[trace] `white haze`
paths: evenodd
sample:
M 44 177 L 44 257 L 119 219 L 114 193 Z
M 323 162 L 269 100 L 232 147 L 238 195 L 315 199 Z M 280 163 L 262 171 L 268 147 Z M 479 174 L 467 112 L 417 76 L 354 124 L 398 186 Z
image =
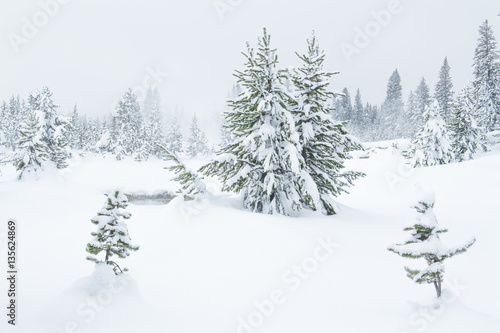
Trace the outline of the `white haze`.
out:
M 164 106 L 171 110 L 176 107 L 190 114 L 196 112 L 204 120 L 223 108 L 227 94 L 235 80 L 234 69 L 243 69 L 245 41 L 255 45 L 263 27 L 267 27 L 273 38 L 273 45 L 278 49 L 282 66 L 298 64 L 294 51 L 304 52 L 306 40 L 314 29 L 327 55 L 327 70 L 342 72 L 332 80 L 333 88 L 339 92 L 346 85 L 353 95 L 359 86 L 364 101 L 379 104 L 384 100 L 387 79 L 395 68 L 399 68 L 405 95 L 416 87 L 423 75 L 433 91 L 439 69 L 445 56 L 449 59 L 456 90 L 460 89 L 472 76 L 472 61 L 479 25 L 488 18 L 498 37 L 500 30 L 500 6 L 491 0 L 467 1 L 382 1 L 364 0 L 360 1 L 230 0 L 156 1 L 150 0 L 62 1 L 59 10 L 37 34 L 15 52 L 9 39 L 9 33 L 21 34 L 24 16 L 29 20 L 42 10 L 40 4 L 57 0 L 3 1 L 0 13 L 1 58 L 0 100 L 7 100 L 13 93 L 26 97 L 30 91 L 46 85 L 54 92 L 54 100 L 61 105 L 60 112 L 67 113 L 77 102 L 80 112 L 93 116 L 108 114 L 113 111 L 113 104 L 128 87 L 141 87 L 149 71 L 156 69 L 169 74 L 158 84 Z M 364 49 L 347 61 L 341 50 L 342 42 L 353 44 L 357 29 L 364 29 L 374 22 L 373 11 L 379 12 L 395 5 L 399 10 Z M 218 3 L 232 4 L 232 10 L 220 16 L 213 6 Z

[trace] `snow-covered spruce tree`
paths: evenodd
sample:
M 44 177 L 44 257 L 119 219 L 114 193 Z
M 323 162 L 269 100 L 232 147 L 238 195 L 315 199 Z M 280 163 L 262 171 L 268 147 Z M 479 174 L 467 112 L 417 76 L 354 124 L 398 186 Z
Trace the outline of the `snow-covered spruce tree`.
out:
M 350 125 L 351 128 L 355 129 L 355 132 L 358 136 L 363 133 L 365 121 L 364 116 L 364 109 L 362 101 L 361 94 L 359 88 L 358 88 L 354 99 L 353 112 L 353 118 Z
M 192 122 L 190 128 L 190 135 L 187 141 L 187 146 L 186 151 L 190 157 L 194 157 L 200 154 L 207 154 L 209 150 L 207 144 L 207 140 L 205 134 L 199 129 L 196 114 L 193 117 Z
M 9 148 L 15 151 L 17 148 L 17 143 L 19 139 L 19 129 L 21 124 L 26 120 L 28 112 L 25 102 L 20 100 L 19 96 L 12 96 L 8 104 L 4 102 L 2 105 L 2 117 L 1 121 L 4 135 L 4 144 Z
M 473 82 L 473 88 L 474 98 L 476 102 L 476 109 L 475 113 L 478 114 L 480 122 L 487 132 L 491 131 L 500 125 L 500 54 L 497 48 L 497 44 L 491 27 L 486 20 L 479 30 L 479 36 L 474 58 L 474 74 L 475 78 Z
M 197 196 L 206 192 L 206 186 L 202 180 L 203 178 L 196 173 L 188 168 L 186 166 L 175 154 L 170 152 L 163 146 L 158 146 L 162 151 L 165 160 L 174 162 L 174 164 L 170 166 L 164 168 L 175 173 L 177 175 L 173 180 L 180 183 L 181 187 L 177 192 L 183 196 L 184 200 L 194 200 Z
M 298 176 L 304 163 L 298 148 L 298 138 L 293 117 L 287 107 L 287 103 L 290 98 L 286 93 L 286 89 L 283 85 L 284 71 L 277 69 L 278 59 L 275 51 L 270 45 L 270 36 L 264 28 L 264 35 L 259 39 L 257 52 L 247 43 L 248 50 L 246 54 L 246 69 L 235 74 L 243 90 L 237 99 L 230 101 L 231 110 L 225 113 L 225 118 L 234 138 L 234 142 L 218 151 L 216 159 L 199 170 L 209 176 L 218 176 L 222 183 L 222 190 L 242 193 L 244 206 L 251 211 L 269 214 L 291 215 L 301 210 L 301 199 L 297 189 Z
M 470 87 L 465 87 L 458 97 L 457 100 L 451 103 L 451 110 L 448 127 L 449 128 L 453 151 L 455 159 L 459 162 L 472 159 L 474 154 L 478 149 L 478 147 L 484 151 L 487 149 L 484 128 L 479 126 L 474 113 L 474 106 L 475 102 Z
M 397 69 L 390 75 L 387 86 L 386 98 L 381 108 L 382 124 L 385 128 L 385 133 L 384 138 L 389 139 L 399 137 L 404 131 L 404 105 L 402 91 L 401 78 Z
M 83 147 L 82 147 L 80 139 L 82 134 L 81 131 L 80 117 L 78 112 L 77 105 L 75 105 L 73 109 L 73 112 L 71 118 L 69 122 L 68 139 L 68 144 L 71 149 L 80 150 L 82 150 Z
M 33 92 L 29 97 L 28 101 L 31 112 L 39 115 L 39 119 L 43 133 L 40 139 L 45 143 L 48 159 L 55 163 L 56 167 L 60 169 L 67 167 L 66 161 L 68 157 L 66 150 L 67 145 L 65 131 L 67 130 L 68 122 L 65 118 L 58 116 L 56 111 L 57 105 L 55 105 L 52 99 L 52 93 L 48 87 L 43 87 L 42 90 Z
M 454 255 L 466 252 L 468 248 L 474 244 L 475 238 L 470 239 L 468 242 L 461 246 L 455 247 L 445 247 L 439 238 L 439 234 L 447 232 L 449 230 L 439 227 L 437 219 L 433 211 L 435 200 L 435 196 L 433 192 L 427 193 L 418 187 L 417 192 L 417 203 L 414 207 L 417 212 L 417 222 L 413 225 L 404 229 L 404 231 L 411 231 L 411 237 L 403 244 L 391 245 L 388 250 L 397 254 L 405 258 L 417 259 L 422 258 L 426 259 L 427 267 L 423 269 L 413 269 L 405 267 L 408 277 L 418 284 L 428 283 L 433 284 L 438 298 L 441 296 L 444 270 L 444 260 L 453 257 Z
M 18 179 L 29 178 L 36 179 L 39 177 L 39 173 L 42 171 L 43 163 L 48 160 L 46 143 L 41 139 L 44 133 L 37 114 L 35 113 L 30 113 L 19 129 L 19 139 L 17 144 L 19 151 L 16 166 L 17 170 L 20 171 Z
M 438 101 L 440 107 L 443 111 L 443 116 L 445 120 L 448 120 L 450 113 L 450 104 L 452 103 L 454 94 L 453 89 L 453 85 L 450 73 L 450 67 L 448 63 L 447 57 L 445 57 L 444 61 L 439 73 L 438 81 L 435 88 L 434 98 Z
M 126 156 L 131 156 L 142 146 L 141 131 L 143 123 L 143 118 L 140 112 L 140 107 L 136 96 L 132 91 L 132 89 L 128 89 L 119 102 L 116 108 L 117 113 L 115 117 L 114 131 L 112 136 L 115 142 L 114 152 L 118 160 Z
M 86 259 L 96 263 L 105 263 L 111 266 L 117 275 L 128 269 L 124 268 L 123 271 L 116 262 L 110 260 L 115 255 L 120 258 L 125 258 L 129 256 L 131 251 L 137 251 L 140 246 L 132 245 L 125 220 L 130 219 L 131 214 L 125 210 L 128 206 L 128 199 L 120 190 L 115 190 L 107 194 L 106 204 L 104 206 L 91 221 L 98 228 L 97 232 L 92 232 L 93 239 L 87 244 L 86 251 L 92 255 Z M 104 254 L 104 259 L 100 260 L 96 258 L 102 251 Z
M 342 93 L 337 96 L 333 96 L 336 101 L 336 106 L 333 110 L 335 119 L 342 121 L 351 121 L 353 116 L 353 109 L 350 94 L 346 86 L 342 91 Z
M 334 122 L 331 116 L 332 111 L 327 105 L 333 94 L 327 90 L 330 77 L 336 73 L 328 73 L 323 70 L 324 52 L 320 50 L 315 35 L 308 42 L 308 52 L 303 55 L 296 54 L 304 63 L 294 71 L 293 80 L 296 91 L 294 95 L 293 112 L 296 130 L 299 136 L 299 151 L 303 160 L 303 166 L 298 183 L 302 204 L 314 210 L 320 209 L 326 214 L 331 215 L 335 214 L 335 206 L 332 197 L 346 191 L 346 187 L 351 185 L 354 180 L 363 174 L 358 172 L 342 172 L 345 160 L 349 158 L 349 152 L 361 148 L 360 144 L 346 132 L 344 122 Z M 355 108 L 357 117 L 362 117 L 362 107 L 360 94 L 358 89 L 356 97 Z
M 409 93 L 407 102 L 405 106 L 405 110 L 407 122 L 407 127 L 405 130 L 405 132 L 408 137 L 412 137 L 417 129 L 421 124 L 422 115 L 418 111 L 415 94 L 411 90 Z
M 221 149 L 229 145 L 233 142 L 233 137 L 231 132 L 230 129 L 227 128 L 227 124 L 226 121 L 223 121 L 222 125 L 221 123 L 220 134 L 220 139 L 219 148 L 221 148 Z
M 143 104 L 143 108 L 142 108 L 144 116 L 147 117 L 151 111 L 152 111 L 155 104 L 158 104 L 156 98 L 156 93 L 155 95 L 156 90 L 153 90 L 152 86 L 150 84 L 149 86 L 146 93 Z
M 430 166 L 450 163 L 453 159 L 452 149 L 447 127 L 445 122 L 442 117 L 438 102 L 434 101 L 430 108 L 429 106 L 423 116 L 423 124 L 416 133 L 411 145 L 412 163 L 414 167 Z
M 173 117 L 170 122 L 168 129 L 164 147 L 173 154 L 178 154 L 183 152 L 182 134 L 180 128 L 179 122 L 178 122 L 177 118 Z
M 162 152 L 158 145 L 163 144 L 165 140 L 163 122 L 163 118 L 158 104 L 155 101 L 152 105 L 151 110 L 147 118 L 146 127 L 146 140 L 148 144 L 150 154 L 159 158 L 162 156 Z
M 429 88 L 424 77 L 422 77 L 420 82 L 416 90 L 415 91 L 415 101 L 417 109 L 417 113 L 418 117 L 422 117 L 428 107 L 430 107 L 433 100 L 431 99 L 430 92 Z
M 148 124 L 145 122 L 143 122 L 139 131 L 139 135 L 136 139 L 136 147 L 133 153 L 134 160 L 139 162 L 148 160 L 151 154 L 151 144 L 148 139 Z
M 377 106 L 369 103 L 366 103 L 364 110 L 365 110 L 365 119 L 366 119 L 364 132 L 359 138 L 365 141 L 377 141 L 379 138 L 379 128 L 380 126 L 378 114 L 378 110 Z
M 8 113 L 8 109 L 7 105 L 4 101 L 0 107 L 0 147 L 3 146 L 7 146 L 7 129 Z

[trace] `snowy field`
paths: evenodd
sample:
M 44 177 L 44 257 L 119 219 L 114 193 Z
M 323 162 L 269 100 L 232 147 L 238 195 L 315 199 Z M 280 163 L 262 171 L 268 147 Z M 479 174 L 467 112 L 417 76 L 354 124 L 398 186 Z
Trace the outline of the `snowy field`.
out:
M 362 333 L 467 332 L 500 333 L 500 253 L 498 208 L 500 204 L 500 149 L 481 155 L 473 161 L 409 170 L 401 153 L 407 141 L 366 144 L 366 150 L 347 163 L 348 168 L 365 172 L 368 176 L 357 181 L 351 192 L 338 198 L 340 213 L 331 217 L 305 211 L 300 218 L 255 214 L 243 210 L 235 196 L 218 193 L 216 182 L 208 182 L 213 196 L 201 203 L 185 202 L 178 197 L 166 205 L 129 205 L 132 217 L 128 223 L 130 237 L 141 249 L 119 263 L 131 271 L 118 279 L 105 267 L 98 267 L 87 261 L 85 247 L 95 226 L 89 221 L 105 203 L 103 193 L 117 187 L 128 193 L 152 194 L 162 191 L 175 192 L 176 185 L 160 159 L 139 163 L 131 160 L 117 161 L 112 157 L 90 156 L 74 158 L 60 176 L 53 175 L 37 182 L 19 182 L 13 169 L 3 169 L 0 187 L 0 221 L 18 220 L 19 292 L 18 326 L 14 328 L 1 320 L 0 332 L 93 332 L 255 333 Z M 415 221 L 415 212 L 409 207 L 415 202 L 415 183 L 436 192 L 435 212 L 441 225 L 450 229 L 441 239 L 449 245 L 462 243 L 472 236 L 477 238 L 476 244 L 466 253 L 446 261 L 445 289 L 442 306 L 436 309 L 434 288 L 430 285 L 417 285 L 405 276 L 404 265 L 418 266 L 418 262 L 404 259 L 386 250 L 389 245 L 402 242 L 409 236 L 402 229 Z M 5 229 L 1 229 L 1 248 L 5 249 Z M 0 291 L 7 290 L 7 280 L 1 279 Z M 3 272 L 6 259 L 3 249 L 0 260 Z M 195 167 L 204 161 L 187 161 Z

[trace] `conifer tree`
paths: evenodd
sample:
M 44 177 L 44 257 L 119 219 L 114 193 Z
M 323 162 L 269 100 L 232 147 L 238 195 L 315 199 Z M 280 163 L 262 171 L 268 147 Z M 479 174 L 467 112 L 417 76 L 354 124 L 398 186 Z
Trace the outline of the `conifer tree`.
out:
M 474 96 L 476 103 L 475 112 L 480 118 L 480 122 L 487 132 L 493 130 L 496 126 L 500 126 L 500 54 L 497 48 L 497 43 L 491 27 L 486 20 L 479 30 L 479 35 L 477 46 L 475 50 L 474 61 L 474 74 L 475 78 L 473 82 Z
M 423 117 L 422 116 L 425 112 L 427 108 L 431 106 L 432 100 L 430 95 L 429 88 L 424 77 L 422 77 L 420 82 L 416 90 L 415 91 L 415 101 L 417 109 L 417 113 L 419 117 Z
M 355 128 L 357 133 L 362 133 L 364 128 L 365 123 L 364 114 L 364 109 L 362 101 L 361 94 L 359 88 L 358 88 L 355 96 L 353 110 L 353 114 L 352 127 Z
M 475 152 L 480 148 L 484 151 L 486 151 L 486 139 L 484 129 L 480 127 L 473 112 L 475 102 L 470 87 L 465 87 L 458 97 L 456 101 L 451 104 L 451 112 L 449 122 L 449 128 L 453 151 L 455 159 L 459 162 L 472 159 Z
M 8 114 L 8 110 L 7 103 L 3 102 L 0 108 L 0 146 L 6 146 L 8 145 L 7 140 L 7 128 Z
M 302 204 L 314 210 L 320 209 L 326 214 L 330 215 L 335 214 L 335 206 L 332 197 L 346 191 L 345 187 L 352 185 L 353 180 L 363 175 L 357 172 L 340 172 L 344 167 L 344 161 L 349 158 L 349 152 L 361 148 L 358 142 L 349 136 L 345 128 L 345 123 L 335 123 L 331 117 L 332 110 L 327 107 L 328 101 L 332 99 L 333 93 L 327 91 L 330 77 L 335 74 L 323 71 L 324 52 L 320 50 L 315 35 L 308 42 L 308 52 L 303 55 L 296 54 L 303 62 L 302 66 L 294 71 L 293 80 L 296 91 L 293 112 L 296 126 L 296 130 L 299 135 L 299 144 L 301 156 L 304 161 L 299 182 L 299 189 Z M 358 88 L 355 101 L 355 115 L 361 119 L 363 113 L 363 109 L 360 93 Z
M 81 131 L 80 118 L 78 112 L 77 105 L 75 105 L 73 109 L 73 111 L 69 124 L 69 128 L 68 143 L 71 149 L 82 150 L 83 148 L 81 144 L 81 138 L 82 134 Z
M 8 104 L 4 102 L 2 105 L 2 117 L 1 121 L 4 135 L 4 142 L 7 147 L 15 151 L 17 148 L 17 143 L 19 139 L 19 129 L 21 124 L 25 121 L 27 117 L 28 111 L 26 107 L 25 102 L 20 100 L 19 96 L 12 96 Z
M 190 128 L 190 135 L 188 139 L 187 144 L 186 152 L 192 157 L 196 156 L 200 154 L 208 154 L 207 140 L 205 134 L 199 129 L 196 114 L 193 117 L 192 122 Z
M 402 91 L 401 78 L 397 69 L 390 76 L 387 86 L 386 98 L 381 109 L 383 118 L 382 122 L 386 129 L 386 133 L 385 137 L 388 139 L 397 137 L 404 132 L 404 123 L 403 119 L 404 115 L 404 105 Z
M 411 146 L 411 154 L 413 158 L 412 163 L 414 167 L 429 166 L 444 164 L 450 163 L 453 159 L 452 149 L 446 123 L 442 118 L 438 102 L 435 100 L 430 108 L 429 106 L 423 116 L 423 124 L 416 134 Z
M 233 142 L 233 139 L 231 131 L 227 128 L 227 124 L 226 121 L 223 121 L 222 125 L 221 123 L 220 134 L 220 141 L 219 148 L 221 148 L 221 149 L 229 145 Z
M 181 132 L 179 123 L 176 117 L 172 117 L 165 141 L 165 148 L 174 155 L 183 152 L 182 134 Z
M 132 245 L 125 220 L 130 219 L 131 214 L 125 210 L 128 206 L 128 199 L 120 190 L 115 190 L 107 194 L 106 204 L 104 206 L 91 221 L 98 228 L 97 232 L 92 232 L 93 239 L 87 245 L 86 251 L 92 255 L 86 259 L 96 263 L 104 263 L 113 267 L 116 275 L 120 274 L 128 269 L 120 269 L 119 265 L 110 259 L 115 255 L 119 258 L 125 258 L 129 256 L 131 251 L 137 251 L 140 246 Z M 96 258 L 102 251 L 104 254 L 104 259 L 100 260 Z
M 461 246 L 455 247 L 447 247 L 442 244 L 439 235 L 448 231 L 448 230 L 439 226 L 438 222 L 433 210 L 435 202 L 435 196 L 433 192 L 426 193 L 418 187 L 417 192 L 417 203 L 414 207 L 417 212 L 417 222 L 413 225 L 404 229 L 404 231 L 411 231 L 411 237 L 403 244 L 392 245 L 387 249 L 405 258 L 416 259 L 424 258 L 428 266 L 423 269 L 412 269 L 405 266 L 406 275 L 416 283 L 421 284 L 426 283 L 433 284 L 438 298 L 441 297 L 444 269 L 444 260 L 465 252 L 474 244 L 475 238 L 470 239 L 468 242 Z
M 153 107 L 156 103 L 154 93 L 152 88 L 151 85 L 149 85 L 147 90 L 145 98 L 143 104 L 143 114 L 147 117 L 152 110 L 153 110 Z
M 136 96 L 132 91 L 132 89 L 128 89 L 119 102 L 116 109 L 117 114 L 116 114 L 114 127 L 115 129 L 113 137 L 115 144 L 115 153 L 118 160 L 126 156 L 132 156 L 143 145 L 141 131 L 143 127 L 143 118 L 140 112 L 140 107 Z
M 447 57 L 445 57 L 443 64 L 440 70 L 439 75 L 438 81 L 435 88 L 434 98 L 438 101 L 440 107 L 443 111 L 443 116 L 446 121 L 450 115 L 450 106 L 453 101 L 453 85 L 450 73 L 450 67 L 448 63 Z
M 251 211 L 269 214 L 277 213 L 287 215 L 293 214 L 301 210 L 301 199 L 297 191 L 297 179 L 304 161 L 297 148 L 298 142 L 294 120 L 286 104 L 291 99 L 282 83 L 285 75 L 284 71 L 277 69 L 278 59 L 276 52 L 270 45 L 271 37 L 264 28 L 264 35 L 259 39 L 257 52 L 247 44 L 246 69 L 235 74 L 243 90 L 237 99 L 230 101 L 231 110 L 225 113 L 227 124 L 234 136 L 234 142 L 220 150 L 216 159 L 199 170 L 209 176 L 217 176 L 221 179 L 223 191 L 232 191 L 243 194 L 243 205 Z
M 137 144 L 136 142 L 136 147 L 133 154 L 134 160 L 139 162 L 148 160 L 151 154 L 151 146 L 153 144 L 149 141 L 148 122 L 143 122 L 139 132 L 139 136 L 136 138 Z
M 163 118 L 159 109 L 159 107 L 155 102 L 152 106 L 145 125 L 146 130 L 145 138 L 145 142 L 147 145 L 149 154 L 158 157 L 162 157 L 162 152 L 159 146 L 164 143 L 165 139 L 163 123 Z
M 406 104 L 406 114 L 407 124 L 406 133 L 409 137 L 413 136 L 415 131 L 421 126 L 422 114 L 419 113 L 415 95 L 411 90 L 408 96 L 408 100 Z
M 336 105 L 335 114 L 335 118 L 341 121 L 351 121 L 353 116 L 353 108 L 352 106 L 350 94 L 346 86 L 342 91 L 342 93 L 337 96 L 333 96 L 337 101 Z
M 56 111 L 57 105 L 55 105 L 52 99 L 52 93 L 48 87 L 43 87 L 42 90 L 33 92 L 29 97 L 28 101 L 31 112 L 40 115 L 39 119 L 43 133 L 40 139 L 45 143 L 47 156 L 55 164 L 58 169 L 62 169 L 67 167 L 66 161 L 68 156 L 66 149 L 68 142 L 66 142 L 65 133 L 67 130 L 68 121 L 62 117 L 58 116 Z
M 40 173 L 43 169 L 43 163 L 48 160 L 47 152 L 47 148 L 44 141 L 42 140 L 43 132 L 42 126 L 39 120 L 39 113 L 30 113 L 23 124 L 21 126 L 19 130 L 19 140 L 17 144 L 19 151 L 18 157 L 16 163 L 17 170 L 20 171 L 18 179 L 28 178 L 37 179 L 40 175 Z

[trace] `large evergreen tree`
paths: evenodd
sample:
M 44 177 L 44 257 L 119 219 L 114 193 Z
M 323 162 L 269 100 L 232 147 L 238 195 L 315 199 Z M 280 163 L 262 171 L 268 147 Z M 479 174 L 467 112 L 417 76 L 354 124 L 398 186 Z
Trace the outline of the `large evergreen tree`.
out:
M 66 161 L 68 156 L 66 149 L 67 144 L 65 132 L 67 129 L 68 121 L 62 117 L 58 116 L 56 110 L 58 106 L 53 103 L 52 94 L 48 87 L 43 87 L 42 90 L 33 92 L 29 97 L 28 101 L 31 112 L 38 115 L 42 130 L 41 141 L 43 141 L 46 147 L 46 152 L 49 160 L 55 163 L 56 167 L 60 169 L 67 167 Z
M 405 118 L 407 119 L 407 127 L 405 131 L 407 136 L 412 137 L 416 130 L 421 124 L 422 115 L 419 113 L 416 100 L 416 97 L 413 91 L 409 91 L 408 100 L 406 104 L 406 114 Z
M 17 170 L 20 171 L 19 179 L 27 178 L 38 179 L 43 168 L 43 163 L 48 160 L 46 143 L 42 139 L 44 133 L 39 117 L 44 115 L 39 112 L 32 112 L 27 117 L 19 129 L 19 139 L 17 145 L 19 149 L 18 157 L 16 161 Z
M 141 130 L 143 127 L 143 118 L 140 111 L 140 107 L 136 96 L 130 88 L 118 103 L 116 110 L 114 129 L 112 136 L 115 143 L 114 149 L 117 159 L 121 159 L 125 156 L 131 156 L 138 151 L 143 144 Z
M 400 135 L 404 132 L 404 105 L 402 91 L 401 78 L 397 69 L 390 76 L 387 86 L 386 98 L 382 106 L 383 123 L 386 129 L 386 138 L 394 138 Z
M 220 128 L 220 142 L 219 146 L 221 149 L 229 145 L 233 142 L 233 137 L 231 132 L 230 129 L 228 129 L 226 121 L 224 120 Z
M 420 82 L 416 90 L 415 91 L 415 101 L 417 109 L 417 113 L 419 117 L 423 117 L 422 116 L 425 112 L 427 108 L 431 106 L 432 101 L 429 88 L 424 77 L 422 77 Z
M 474 57 L 474 74 L 475 78 L 473 82 L 474 96 L 476 103 L 476 112 L 480 118 L 481 125 L 485 127 L 486 131 L 492 131 L 496 126 L 500 126 L 500 55 L 497 49 L 497 43 L 491 27 L 486 20 L 479 30 L 479 35 Z
M 446 121 L 449 118 L 450 112 L 450 106 L 453 100 L 453 85 L 450 73 L 450 67 L 448 63 L 447 57 L 444 58 L 443 64 L 439 72 L 438 82 L 435 87 L 434 97 L 438 102 L 440 107 L 443 111 L 443 116 Z
M 69 122 L 69 126 L 68 143 L 70 148 L 77 150 L 82 150 L 83 146 L 81 141 L 82 137 L 81 124 L 80 117 L 78 112 L 77 105 L 75 105 L 73 109 L 73 112 L 71 118 Z
M 2 118 L 0 122 L 2 124 L 2 128 L 4 136 L 4 144 L 9 148 L 15 151 L 17 148 L 17 143 L 19 139 L 19 129 L 21 125 L 26 119 L 28 115 L 28 109 L 26 106 L 24 101 L 21 101 L 19 96 L 12 96 L 10 99 L 8 104 L 4 102 L 2 105 Z
M 182 135 L 179 123 L 176 117 L 173 117 L 170 122 L 167 133 L 165 146 L 166 150 L 174 154 L 178 154 L 183 151 Z
M 163 118 L 158 103 L 154 102 L 148 115 L 145 127 L 146 129 L 146 143 L 150 154 L 155 156 L 159 158 L 162 156 L 162 151 L 159 145 L 164 144 L 165 140 L 164 130 L 163 123 Z
M 417 203 L 414 207 L 417 212 L 417 222 L 413 225 L 404 229 L 404 231 L 411 231 L 411 237 L 403 244 L 392 245 L 387 249 L 405 258 L 415 259 L 424 258 L 428 266 L 422 269 L 412 269 L 405 266 L 406 275 L 416 283 L 421 284 L 426 283 L 433 284 L 438 298 L 441 297 L 444 268 L 444 260 L 452 257 L 458 254 L 466 252 L 468 248 L 474 244 L 476 238 L 473 238 L 463 245 L 456 247 L 447 247 L 443 245 L 439 237 L 439 234 L 445 233 L 449 230 L 440 227 L 433 211 L 435 200 L 435 196 L 433 192 L 427 193 L 418 188 L 417 197 Z
M 205 134 L 201 130 L 198 125 L 196 114 L 193 117 L 192 122 L 190 128 L 190 135 L 188 139 L 187 144 L 186 152 L 192 157 L 202 154 L 207 154 L 209 150 L 207 146 L 207 140 Z
M 8 110 L 7 103 L 3 102 L 0 108 L 0 146 L 6 146 L 8 145 L 7 136 L 7 128 L 8 114 Z
M 217 176 L 221 179 L 224 191 L 234 191 L 243 194 L 244 206 L 251 211 L 271 214 L 276 213 L 288 215 L 301 210 L 301 199 L 297 190 L 297 179 L 304 161 L 297 148 L 298 139 L 293 118 L 287 107 L 289 98 L 283 85 L 284 73 L 277 68 L 278 60 L 276 52 L 270 45 L 270 36 L 264 28 L 264 35 L 259 40 L 257 53 L 249 45 L 246 55 L 246 69 L 235 74 L 243 90 L 237 99 L 230 101 L 231 110 L 225 113 L 227 123 L 234 136 L 234 142 L 220 150 L 216 159 L 201 169 L 205 174 Z
M 417 132 L 411 144 L 411 154 L 413 158 L 412 163 L 414 167 L 440 165 L 450 163 L 453 159 L 451 141 L 446 124 L 442 117 L 438 102 L 435 100 L 430 108 L 429 106 L 423 116 L 423 124 Z
M 484 130 L 484 128 L 480 127 L 476 119 L 474 107 L 475 101 L 471 89 L 467 86 L 460 94 L 455 102 L 451 103 L 451 112 L 449 122 L 450 137 L 451 137 L 454 156 L 457 161 L 469 160 L 473 158 L 473 155 L 479 148 L 484 151 L 486 150 L 486 140 Z
M 364 108 L 361 95 L 359 88 L 358 87 L 354 100 L 353 111 L 352 128 L 354 128 L 358 134 L 363 132 L 364 127 L 366 119 L 365 121 L 364 117 L 365 115 L 364 112 Z
M 334 115 L 335 119 L 342 121 L 351 121 L 353 114 L 353 109 L 350 94 L 346 86 L 342 91 L 342 93 L 338 95 L 333 97 L 336 101 L 336 107 L 332 110 L 334 110 Z
M 294 106 L 293 110 L 296 126 L 296 130 L 299 135 L 299 145 L 304 163 L 299 182 L 301 199 L 302 203 L 313 210 L 320 209 L 325 213 L 330 215 L 335 214 L 335 206 L 332 197 L 346 191 L 345 187 L 352 185 L 353 180 L 363 175 L 357 172 L 342 172 L 345 160 L 349 158 L 349 151 L 362 148 L 345 130 L 345 123 L 339 122 L 334 122 L 331 116 L 332 111 L 328 106 L 328 102 L 334 94 L 327 90 L 330 78 L 334 73 L 324 72 L 323 65 L 325 54 L 320 49 L 315 35 L 308 42 L 308 50 L 306 54 L 297 56 L 303 61 L 303 65 L 294 71 L 293 82 L 295 87 Z M 360 93 L 358 88 L 355 100 L 355 114 L 357 118 L 363 118 L 363 107 Z

